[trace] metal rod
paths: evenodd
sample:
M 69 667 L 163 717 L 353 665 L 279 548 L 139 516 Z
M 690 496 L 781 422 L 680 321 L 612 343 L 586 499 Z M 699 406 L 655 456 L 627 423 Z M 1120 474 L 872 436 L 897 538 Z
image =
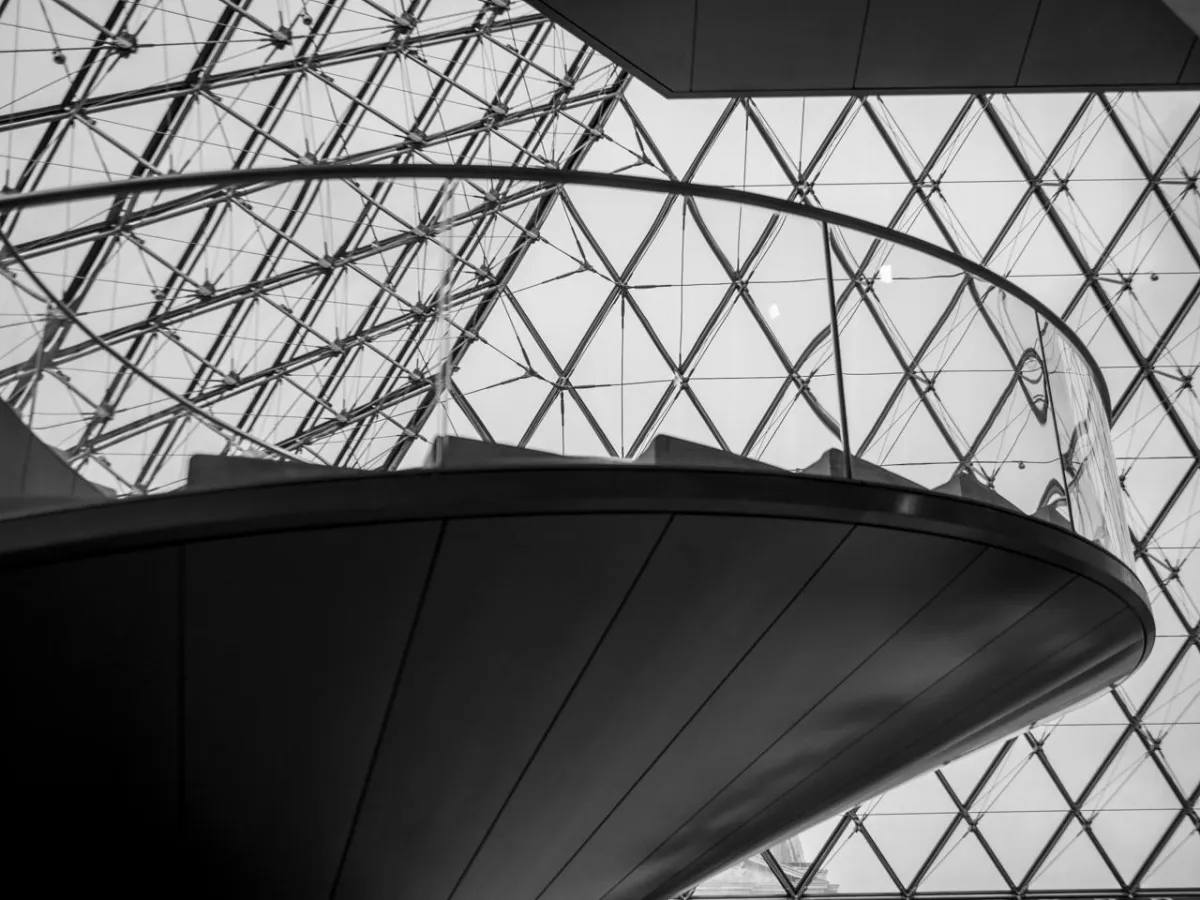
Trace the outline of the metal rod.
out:
M 849 428 L 839 330 L 837 319 L 837 307 L 832 275 L 832 269 L 829 224 L 822 222 L 822 229 L 826 278 L 829 306 L 831 330 L 841 427 L 841 434 L 844 457 L 845 476 L 848 480 L 853 478 L 849 433 Z

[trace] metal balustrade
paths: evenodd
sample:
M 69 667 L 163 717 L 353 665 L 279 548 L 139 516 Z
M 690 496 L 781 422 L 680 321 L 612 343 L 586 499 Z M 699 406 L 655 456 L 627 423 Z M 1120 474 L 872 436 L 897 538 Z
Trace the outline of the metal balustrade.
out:
M 170 453 L 181 467 L 192 454 L 251 455 L 359 469 L 393 469 L 424 462 L 438 435 L 455 435 L 579 457 L 637 460 L 660 434 L 793 472 L 938 491 L 1034 516 L 1075 532 L 1132 564 L 1108 426 L 1110 403 L 1097 363 L 1081 340 L 1037 299 L 1001 276 L 924 240 L 818 207 L 726 188 L 599 173 L 485 166 L 336 164 L 162 176 L 1 196 L 0 313 L 26 317 L 26 338 L 38 348 L 0 373 L 0 384 L 36 378 L 56 386 L 22 408 L 34 428 L 78 465 L 101 460 L 124 494 L 178 487 L 183 470 L 156 483 L 123 471 L 115 448 L 176 434 Z M 199 285 L 172 272 L 155 249 L 164 217 L 209 208 L 215 195 L 231 210 L 224 231 L 198 247 L 213 278 Z M 324 205 L 326 234 L 313 234 L 265 273 L 254 268 L 264 240 L 281 240 L 254 211 L 292 191 Z M 118 241 L 108 267 L 113 280 L 68 303 L 46 262 L 88 240 L 104 215 Z M 590 222 L 611 229 L 626 216 L 658 216 L 659 242 L 604 250 L 588 236 Z M 139 401 L 109 408 L 100 400 L 71 427 L 46 430 L 47 417 L 79 412 L 79 396 L 102 396 L 116 378 L 136 382 Z M 499 280 L 486 264 L 520 236 L 531 210 L 540 218 L 540 236 L 521 252 L 519 277 Z M 337 214 L 339 202 L 375 197 L 387 224 L 362 235 Z M 111 362 L 107 373 L 65 376 L 66 361 L 97 349 Z M 334 304 L 305 304 L 305 289 L 317 281 L 333 282 Z M 502 418 L 507 404 L 520 431 L 499 435 L 482 423 Z M 553 308 L 552 328 L 534 325 L 531 308 Z M 207 307 L 211 332 L 193 332 L 197 307 Z M 359 434 L 353 454 L 343 452 L 350 434 Z M 399 281 L 386 268 L 407 265 Z

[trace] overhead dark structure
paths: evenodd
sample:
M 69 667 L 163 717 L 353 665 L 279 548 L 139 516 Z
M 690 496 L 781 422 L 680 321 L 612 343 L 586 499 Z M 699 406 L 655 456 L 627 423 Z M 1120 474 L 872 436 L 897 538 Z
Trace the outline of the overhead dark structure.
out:
M 1105 91 L 1200 87 L 1200 56 L 1195 52 L 1196 36 L 1188 22 L 1200 22 L 1192 0 L 890 0 L 872 3 L 866 0 L 636 0 L 530 0 L 533 6 L 668 96 L 1023 91 Z
M 609 464 L 451 441 L 439 450 L 448 467 L 378 475 L 239 460 L 194 459 L 191 486 L 180 493 L 29 514 L 0 521 L 0 588 L 10 612 L 5 653 L 10 696 L 8 813 L 22 826 L 10 840 L 10 876 L 35 880 L 48 896 L 117 884 L 124 895 L 233 897 L 620 900 L 664 898 L 780 836 L 1062 708 L 1131 672 L 1148 652 L 1154 630 L 1142 587 L 1120 560 L 1066 529 L 967 498 L 893 485 L 789 473 L 661 436 L 642 461 Z

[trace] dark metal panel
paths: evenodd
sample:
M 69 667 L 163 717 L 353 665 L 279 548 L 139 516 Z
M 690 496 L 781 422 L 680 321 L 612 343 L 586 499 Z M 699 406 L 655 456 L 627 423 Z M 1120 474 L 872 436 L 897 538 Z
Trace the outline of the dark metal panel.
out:
M 1188 57 L 1179 81 L 1180 85 L 1200 86 L 1200 39 L 1194 41 L 1189 51 Z
M 1143 0 L 1047 0 L 1041 6 L 1018 82 L 1019 86 L 1067 86 L 1161 84 L 1176 84 L 1195 36 L 1163 3 Z
M 972 86 L 986 86 L 990 89 L 1015 85 L 1039 0 L 1009 0 L 987 3 L 972 3 L 961 0 L 916 0 L 907 3 L 889 2 L 871 4 L 854 86 L 861 89 L 952 88 L 967 90 Z
M 435 522 L 284 533 L 194 544 L 186 548 L 185 653 L 185 787 L 190 865 L 199 894 L 328 899 L 379 731 L 441 525 Z
M 572 857 L 734 667 L 764 634 L 772 641 L 774 622 L 781 614 L 793 621 L 802 618 L 792 600 L 850 530 L 847 525 L 762 518 L 678 517 L 480 853 L 456 896 L 535 897 Z M 597 744 L 598 722 L 622 740 Z M 740 704 L 753 706 L 753 693 L 741 693 Z M 600 896 L 600 889 L 579 896 Z
M 532 0 L 531 5 L 612 60 L 619 62 L 672 92 L 687 91 L 691 84 L 695 6 L 697 0 L 606 0 L 602 4 L 591 0 Z
M 0 498 L 31 497 L 74 497 L 82 500 L 103 501 L 106 495 L 79 474 L 49 446 L 39 439 L 8 404 L 0 401 Z
M 352 837 L 337 896 L 355 898 L 417 897 L 438 900 L 448 897 L 508 797 L 667 526 L 666 515 L 525 517 L 465 520 L 448 523 L 439 558 L 422 609 L 357 827 Z
M 1138 649 L 1127 642 L 1135 628 L 1130 614 L 1082 579 L 1076 579 L 924 691 L 914 693 L 911 703 L 863 736 L 860 717 L 835 711 L 820 721 L 811 716 L 796 735 L 798 751 L 790 764 L 778 763 L 774 789 L 758 796 L 757 809 L 748 804 L 718 827 L 698 836 L 696 857 L 680 853 L 665 861 L 657 880 L 624 885 L 614 898 L 666 895 L 694 881 L 680 872 L 718 869 L 744 855 L 743 844 L 759 846 L 863 800 L 936 765 L 1004 735 L 1005 716 L 995 710 L 1017 710 L 1034 685 L 1078 695 L 1080 674 L 1092 675 L 1084 693 L 1091 693 L 1113 676 L 1113 661 L 1131 665 Z M 984 738 L 973 744 L 965 743 L 951 756 L 931 756 L 960 734 L 973 732 Z M 1010 723 L 1012 731 L 1029 725 L 1039 713 L 1031 709 Z M 797 809 L 806 811 L 806 821 L 796 822 Z M 855 797 L 846 790 L 852 781 L 859 790 Z M 1056 696 L 1050 707 L 1061 708 L 1062 699 Z M 846 746 L 834 747 L 848 738 L 854 741 Z
M 707 514 L 783 516 L 869 524 L 945 535 L 1023 552 L 1089 576 L 1123 593 L 1142 613 L 1149 633 L 1153 625 L 1142 587 L 1128 567 L 1107 552 L 1058 527 L 981 504 L 920 490 L 901 490 L 872 484 L 807 476 L 607 464 L 572 467 L 441 472 L 425 470 L 324 481 L 286 483 L 227 491 L 172 494 L 0 521 L 0 564 L 54 559 L 162 543 L 260 533 L 267 529 L 290 529 L 462 516 L 578 513 L 691 512 Z
M 843 0 L 827 3 L 798 3 L 793 0 L 697 0 L 696 52 L 692 89 L 699 91 L 722 90 L 767 92 L 793 90 L 799 84 L 817 90 L 853 85 L 868 0 Z
M 894 0 L 872 3 L 862 0 L 739 0 L 622 0 L 617 4 L 575 0 L 533 0 L 535 6 L 605 54 L 671 96 L 719 96 L 769 94 L 817 94 L 1077 89 L 1122 90 L 1142 86 L 1161 88 L 1177 84 L 1195 35 L 1161 0 Z M 694 65 L 689 53 L 694 39 Z
M 6 765 L 5 816 L 14 825 L 5 841 L 6 875 L 12 884 L 34 885 L 39 896 L 68 896 L 95 891 L 97 885 L 118 884 L 125 895 L 161 894 L 178 872 L 179 805 L 178 782 L 178 551 L 168 549 L 78 560 L 3 573 L 6 686 L 5 733 Z
M 680 829 L 704 802 L 734 780 L 737 775 L 868 656 L 882 646 L 923 606 L 982 552 L 978 545 L 900 532 L 860 527 L 846 540 L 781 621 L 656 766 L 652 776 L 631 793 L 545 893 L 542 900 L 568 900 L 580 896 L 600 896 L 656 847 L 659 837 L 674 834 L 645 866 L 619 888 L 620 896 L 636 896 L 706 848 L 725 825 L 720 816 L 705 815 L 703 826 Z M 737 792 L 738 802 L 757 805 L 770 796 L 783 773 L 772 771 L 762 780 L 761 791 Z M 779 686 L 770 701 L 757 702 L 751 684 Z
M 515 896 L 534 891 L 561 869 L 545 898 L 597 895 L 620 883 L 611 900 L 668 890 L 823 814 L 1074 699 L 1133 668 L 1149 639 L 1144 594 L 1115 560 L 1064 531 L 967 501 L 891 488 L 767 474 L 608 466 L 343 479 L 114 504 L 113 509 L 31 517 L 45 537 L 57 521 L 59 567 L 76 564 L 95 529 L 136 515 L 141 524 L 125 537 L 155 544 L 194 540 L 200 561 L 179 573 L 218 599 L 190 604 L 219 624 L 240 616 L 250 623 L 208 636 L 209 673 L 187 689 L 213 696 L 197 708 L 225 738 L 186 760 L 215 774 L 188 794 L 198 852 L 189 877 L 208 893 L 237 880 L 237 893 L 326 885 L 340 858 L 342 897 L 415 895 L 437 900 L 501 890 Z M 401 537 L 344 548 L 297 530 L 301 522 L 324 531 L 394 529 L 395 518 L 424 522 L 475 514 L 446 526 L 447 553 L 418 609 L 411 647 L 387 723 L 368 792 L 305 783 L 294 798 L 277 786 L 311 763 L 297 748 L 329 750 L 307 725 L 324 717 L 335 740 L 353 731 L 337 714 L 359 718 L 358 732 L 379 733 L 381 713 L 358 704 L 367 690 L 329 708 L 330 681 L 310 674 L 335 668 L 293 638 L 327 646 L 354 673 L 375 636 L 326 642 L 311 613 L 338 589 L 338 570 L 311 577 L 293 562 L 329 560 L 362 575 L 368 600 L 397 582 L 419 583 Z M 1014 618 L 1057 566 L 1080 574 L 1061 595 L 1073 601 L 1001 653 L 970 653 Z M 853 521 L 859 527 L 763 638 L 757 638 L 805 571 Z M 771 771 L 755 771 L 753 759 L 816 705 L 791 760 L 767 753 Z M 322 797 L 319 838 L 294 822 L 306 789 Z M 1113 627 L 1044 665 L 1066 639 L 1107 614 Z M 1007 564 L 980 565 L 914 620 L 913 614 L 985 550 Z M 261 701 L 272 691 L 309 693 L 309 718 Z M 655 545 L 662 551 L 618 617 L 619 604 Z M 266 532 L 282 530 L 273 555 L 247 551 Z M 214 821 L 225 830 L 223 852 L 249 846 L 246 856 L 212 854 Z M 719 522 L 671 537 L 668 509 L 686 523 Z M 360 803 L 356 832 L 336 802 L 346 794 Z M 749 761 L 759 780 L 742 779 L 740 798 L 728 791 Z M 288 573 L 280 600 L 263 571 Z M 21 554 L 5 554 L 0 569 L 20 572 Z M 86 586 L 42 580 L 47 589 L 82 592 Z M 965 656 L 970 660 L 939 683 L 934 677 Z M 76 747 L 87 749 L 92 736 L 75 729 Z M 244 583 L 233 598 L 219 595 L 234 580 Z M 636 880 L 625 877 L 659 848 Z
M 849 800 L 837 796 L 838 787 L 845 784 L 835 772 L 822 771 L 819 777 L 775 798 L 778 802 L 752 823 L 752 843 L 758 846 L 768 845 L 773 839 L 795 832 L 798 826 L 794 815 L 787 812 L 803 803 L 825 811 L 809 820 L 814 821 L 866 799 L 934 767 L 931 760 L 917 758 L 910 766 L 895 769 L 887 781 L 876 781 L 871 790 Z M 1120 613 L 1092 633 L 1095 644 L 1091 656 L 1080 655 L 1080 674 L 1086 677 L 1065 682 L 1066 693 L 1051 706 L 1060 709 L 1068 699 L 1078 700 L 1095 693 L 1123 665 L 1131 665 L 1137 654 L 1137 646 L 1121 642 L 1129 637 L 1128 614 Z M 733 850 L 733 841 L 746 836 L 730 834 L 696 863 L 697 867 L 717 870 L 744 855 Z M 879 746 L 889 746 L 885 735 L 881 733 L 858 753 L 837 758 L 838 764 L 864 770 L 872 761 L 877 767 L 881 756 Z M 938 725 L 943 718 L 938 715 L 926 715 L 916 726 L 910 716 L 890 724 L 886 734 L 902 744 L 907 737 Z M 1031 724 L 1038 716 L 1034 714 L 1005 729 L 989 730 L 989 738 L 976 746 L 982 746 Z M 655 890 L 655 896 L 670 896 L 687 878 L 665 883 Z M 1097 662 L 1097 648 L 1113 648 Z M 627 900 L 628 895 L 614 893 L 612 900 Z M 1080 689 L 1080 682 L 1086 682 L 1090 686 Z M 882 769 L 870 768 L 873 773 L 881 773 Z
M 1022 682 L 1028 699 L 1012 707 L 1010 712 L 979 727 L 955 743 L 950 750 L 937 755 L 954 759 L 988 743 L 998 736 L 1029 728 L 1040 720 L 1063 711 L 1122 679 L 1138 667 L 1145 643 L 1137 634 L 1136 616 L 1123 610 L 1081 638 L 1085 641 L 1078 647 L 1073 646 L 1064 651 L 1057 661 L 1068 674 L 1058 677 L 1041 695 L 1029 692 L 1029 682 Z M 1001 706 L 1007 700 L 1011 702 L 1013 685 L 1005 685 L 997 700 Z M 920 761 L 915 771 L 929 769 L 932 764 Z

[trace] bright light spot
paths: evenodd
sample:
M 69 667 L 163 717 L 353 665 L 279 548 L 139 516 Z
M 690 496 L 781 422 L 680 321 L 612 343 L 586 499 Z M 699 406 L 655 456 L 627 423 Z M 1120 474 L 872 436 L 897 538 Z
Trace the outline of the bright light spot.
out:
M 893 279 L 892 274 L 892 268 L 890 264 L 886 264 L 881 266 L 879 273 L 881 281 L 884 283 L 891 283 Z
M 779 308 L 777 304 L 771 304 L 768 310 L 769 317 L 773 320 L 778 318 L 781 314 Z

